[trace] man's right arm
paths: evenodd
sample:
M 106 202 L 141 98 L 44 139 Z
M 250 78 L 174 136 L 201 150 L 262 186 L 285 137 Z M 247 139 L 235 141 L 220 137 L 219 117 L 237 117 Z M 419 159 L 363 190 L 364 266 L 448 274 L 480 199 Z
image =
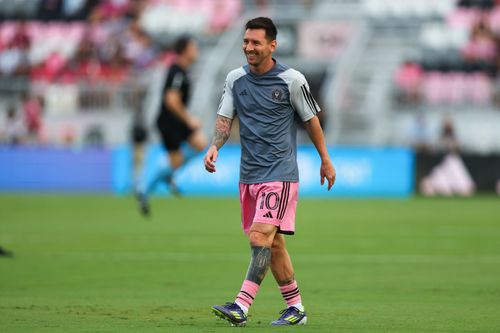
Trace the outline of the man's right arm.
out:
M 208 172 L 212 173 L 216 171 L 215 165 L 218 155 L 218 151 L 227 141 L 230 135 L 233 119 L 229 118 L 219 115 L 217 115 L 215 126 L 214 139 L 213 137 L 212 143 L 205 156 L 204 161 L 205 167 Z
M 215 126 L 214 139 L 213 137 L 212 145 L 216 147 L 218 151 L 224 144 L 225 144 L 228 139 L 230 135 L 233 119 L 228 118 L 220 115 L 217 115 Z
M 178 119 L 184 123 L 190 128 L 194 130 L 200 126 L 199 122 L 194 117 L 190 116 L 187 110 L 182 101 L 180 91 L 176 89 L 167 89 L 166 93 L 165 91 L 164 101 L 166 108 Z
M 201 125 L 198 119 L 190 115 L 185 105 L 182 100 L 182 94 L 181 90 L 187 79 L 186 74 L 179 69 L 178 66 L 172 66 L 170 69 L 166 78 L 163 90 L 163 101 L 164 107 L 175 117 L 193 130 L 197 130 Z
M 235 109 L 232 92 L 234 79 L 235 70 L 226 77 L 223 93 L 221 97 L 217 113 L 217 118 L 216 118 L 214 135 L 212 143 L 205 156 L 204 162 L 206 170 L 211 173 L 216 171 L 215 165 L 218 155 L 218 151 L 227 141 L 230 135 L 233 119 L 235 115 Z

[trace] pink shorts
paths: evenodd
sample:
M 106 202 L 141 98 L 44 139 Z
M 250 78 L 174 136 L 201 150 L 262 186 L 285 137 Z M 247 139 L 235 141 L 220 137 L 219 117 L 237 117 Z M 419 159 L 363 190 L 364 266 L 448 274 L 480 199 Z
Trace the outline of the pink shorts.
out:
M 295 230 L 295 218 L 298 195 L 298 182 L 268 182 L 256 184 L 246 184 L 240 183 L 239 187 L 242 216 L 242 228 L 247 235 L 253 222 L 265 223 L 275 225 L 278 229 L 278 233 L 289 234 L 294 234 Z

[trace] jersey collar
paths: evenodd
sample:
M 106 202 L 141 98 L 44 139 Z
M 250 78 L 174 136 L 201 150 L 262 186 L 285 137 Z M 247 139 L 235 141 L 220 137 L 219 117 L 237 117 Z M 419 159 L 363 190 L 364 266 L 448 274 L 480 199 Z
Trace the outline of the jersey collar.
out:
M 277 60 L 273 57 L 272 59 L 274 63 L 273 67 L 268 71 L 264 73 L 260 74 L 257 74 L 251 71 L 249 66 L 247 63 L 244 67 L 245 71 L 250 75 L 255 78 L 258 79 L 262 78 L 270 74 L 272 74 L 276 71 L 279 66 L 279 64 Z

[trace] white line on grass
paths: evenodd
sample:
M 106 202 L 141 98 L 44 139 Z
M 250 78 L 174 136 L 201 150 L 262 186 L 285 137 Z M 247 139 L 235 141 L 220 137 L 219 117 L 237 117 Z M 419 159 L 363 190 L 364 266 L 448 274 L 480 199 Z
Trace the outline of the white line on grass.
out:
M 500 256 L 488 255 L 434 255 L 430 254 L 426 255 L 398 254 L 326 254 L 292 254 L 293 262 L 321 263 L 386 263 L 401 264 L 424 263 L 477 264 L 500 264 Z M 186 262 L 195 261 L 230 261 L 237 262 L 249 259 L 249 255 L 242 253 L 203 253 L 181 252 L 163 252 L 159 251 L 137 252 L 107 252 L 87 251 L 85 252 L 46 253 L 42 254 L 47 257 L 60 258 L 69 258 L 85 260 L 124 260 L 141 261 L 160 260 Z

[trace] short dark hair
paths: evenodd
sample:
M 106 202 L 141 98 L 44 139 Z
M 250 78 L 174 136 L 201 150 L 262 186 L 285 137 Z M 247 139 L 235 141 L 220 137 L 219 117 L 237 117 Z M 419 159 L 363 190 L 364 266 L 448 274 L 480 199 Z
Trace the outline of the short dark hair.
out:
M 266 17 L 258 17 L 250 20 L 246 23 L 245 28 L 246 29 L 261 29 L 265 30 L 266 38 L 269 41 L 275 40 L 277 37 L 277 29 L 274 23 L 270 18 Z
M 179 55 L 183 53 L 187 48 L 189 44 L 193 41 L 193 38 L 189 35 L 182 35 L 176 40 L 173 46 L 173 49 L 175 53 Z

